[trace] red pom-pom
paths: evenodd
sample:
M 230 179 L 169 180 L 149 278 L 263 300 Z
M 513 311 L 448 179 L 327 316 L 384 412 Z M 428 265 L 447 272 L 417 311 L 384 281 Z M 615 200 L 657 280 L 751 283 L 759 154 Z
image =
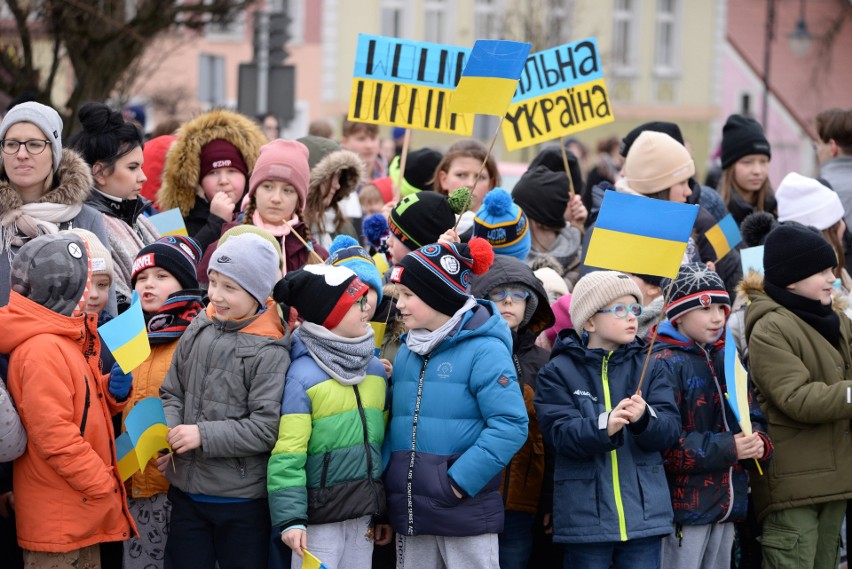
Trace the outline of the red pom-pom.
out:
M 472 271 L 474 275 L 480 275 L 487 272 L 493 263 L 494 259 L 494 253 L 491 244 L 483 238 L 477 237 L 472 237 L 468 243 L 468 247 L 473 261 L 473 266 Z

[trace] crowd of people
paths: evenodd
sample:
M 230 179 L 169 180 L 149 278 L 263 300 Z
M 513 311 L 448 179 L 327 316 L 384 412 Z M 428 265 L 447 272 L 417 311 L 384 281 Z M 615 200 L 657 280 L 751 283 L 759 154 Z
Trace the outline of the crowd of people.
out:
M 847 221 L 852 221 L 852 110 L 826 110 L 815 119 L 820 178 L 789 172 L 776 188 L 769 181 L 770 144 L 755 119 L 734 114 L 724 123 L 716 188 L 697 182 L 695 164 L 677 124 L 655 120 L 599 144 L 599 157 L 586 172 L 582 143 L 542 148 L 510 192 L 501 187 L 500 171 L 481 141 L 461 139 L 444 151 L 417 148 L 401 161 L 393 145 L 382 154 L 377 126 L 343 120 L 339 143 L 322 123 L 300 140 L 282 140 L 267 116 L 256 120 L 222 108 L 199 114 L 171 132 L 147 140 L 138 125 L 103 103 L 87 103 L 78 112 L 80 131 L 62 141 L 63 122 L 56 110 L 34 101 L 10 107 L 0 123 L 0 552 L 4 566 L 36 568 L 282 568 L 306 566 L 310 554 L 330 569 L 417 568 L 837 568 L 848 499 L 852 501 L 852 332 Z M 582 263 L 607 191 L 695 205 L 699 212 L 676 277 L 629 274 Z M 125 480 L 119 474 L 116 439 L 130 410 L 149 397 L 162 402 L 170 445 Z M 151 355 L 132 371 L 123 370 L 99 336 L 98 327 L 126 311 L 136 297 L 144 315 Z M 725 353 L 735 349 L 748 374 L 746 409 L 732 408 Z M 706 233 L 731 213 L 744 242 L 720 259 Z M 187 233 L 160 236 L 152 214 L 177 208 Z M 741 269 L 740 248 L 763 245 L 763 271 Z M 736 346 L 724 344 L 728 326 Z

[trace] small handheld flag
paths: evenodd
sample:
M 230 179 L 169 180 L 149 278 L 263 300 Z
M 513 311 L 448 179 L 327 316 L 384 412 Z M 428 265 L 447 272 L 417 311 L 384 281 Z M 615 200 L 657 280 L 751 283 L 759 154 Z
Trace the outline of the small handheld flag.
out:
M 149 397 L 138 402 L 127 416 L 124 423 L 125 431 L 116 439 L 119 473 L 123 481 L 129 478 L 132 474 L 141 469 L 162 449 L 171 449 L 165 439 L 168 432 L 162 401 L 156 397 Z
M 139 299 L 139 295 L 134 291 L 132 296 L 131 305 L 125 312 L 98 328 L 98 332 L 124 373 L 129 373 L 146 359 L 150 353 L 150 349 L 144 317 Z
M 303 550 L 304 556 L 302 561 L 302 565 L 303 569 L 329 569 L 328 566 L 323 563 L 316 557 L 310 553 L 306 550 Z
M 726 327 L 725 346 L 725 379 L 727 388 L 726 399 L 742 431 L 746 436 L 751 435 L 753 431 L 749 411 L 747 377 L 747 373 L 740 360 L 730 326 Z M 758 471 L 762 475 L 762 471 L 759 462 L 755 459 Z
M 743 276 L 748 275 L 749 270 L 753 270 L 762 275 L 763 273 L 763 261 L 764 245 L 752 247 L 740 251 Z
M 451 112 L 460 113 L 473 113 L 504 116 L 511 102 L 532 44 L 502 40 L 476 40 L 449 105 Z
M 372 328 L 374 332 L 375 350 L 375 356 L 380 358 L 381 350 L 387 326 L 387 323 L 385 322 L 370 321 L 369 323 Z
M 179 208 L 175 208 L 152 216 L 148 219 L 159 233 L 161 237 L 171 235 L 179 235 L 188 236 L 188 232 Z
M 675 278 L 681 264 L 698 210 L 698 206 L 676 203 L 612 191 L 606 191 L 604 196 L 599 215 L 594 227 L 584 265 L 627 272 Z
M 725 256 L 742 241 L 741 235 L 736 223 L 731 214 L 728 214 L 715 225 L 706 232 L 705 236 L 715 251 L 717 260 L 721 260 Z

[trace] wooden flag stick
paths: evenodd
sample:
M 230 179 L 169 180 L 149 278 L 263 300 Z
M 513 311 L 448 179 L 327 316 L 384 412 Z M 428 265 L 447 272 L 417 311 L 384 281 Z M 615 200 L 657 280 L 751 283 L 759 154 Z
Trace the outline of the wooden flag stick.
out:
M 387 332 L 387 326 L 389 321 L 389 317 L 393 309 L 393 305 L 389 307 L 385 317 L 384 326 L 385 324 L 385 332 Z M 384 357 L 386 345 L 385 346 L 384 341 L 380 350 L 379 359 L 381 359 Z M 392 297 L 396 298 L 397 294 L 397 288 L 395 282 L 393 285 L 393 290 L 391 294 Z
M 569 183 L 569 198 L 573 199 L 576 192 L 574 186 L 572 177 L 570 171 L 569 162 L 565 145 L 561 137 L 559 143 L 563 160 L 564 167 Z
M 660 320 L 658 320 L 655 325 L 653 330 L 646 357 L 635 394 L 639 394 L 641 390 L 649 362 L 651 358 L 651 354 L 657 335 Z M 665 313 L 665 308 L 667 305 L 673 289 L 674 279 L 671 279 L 668 287 L 667 287 L 663 305 L 663 309 L 660 314 L 660 317 L 664 317 Z
M 398 203 L 401 198 L 401 193 L 410 145 L 412 129 L 406 128 L 403 140 L 403 144 L 400 156 L 399 178 L 394 182 L 393 187 L 394 194 L 393 197 L 395 203 Z
M 300 242 L 305 246 L 308 251 L 309 260 L 308 264 L 322 264 L 325 262 L 322 258 L 314 249 L 313 245 L 305 240 L 296 230 L 291 228 L 290 235 L 295 235 Z
M 458 226 L 463 214 L 467 212 L 470 204 L 474 189 L 479 180 L 479 178 L 486 166 L 501 129 L 502 123 L 505 117 L 505 113 L 501 118 L 496 129 L 479 170 L 474 180 L 474 188 L 468 188 L 470 190 L 462 210 L 459 214 L 455 224 L 453 227 L 453 231 L 457 231 Z

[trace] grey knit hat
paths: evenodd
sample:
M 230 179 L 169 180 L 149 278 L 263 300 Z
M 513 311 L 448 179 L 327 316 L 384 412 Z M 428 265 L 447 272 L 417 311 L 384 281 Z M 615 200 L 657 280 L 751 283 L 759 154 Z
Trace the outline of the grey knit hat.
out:
M 244 289 L 263 307 L 279 277 L 279 254 L 268 240 L 254 233 L 246 233 L 229 238 L 224 244 L 217 248 L 209 265 L 208 274 L 213 270 L 233 280 Z
M 89 278 L 89 261 L 85 244 L 79 236 L 68 232 L 60 234 L 42 235 L 28 242 L 22 246 L 13 260 L 11 268 L 11 282 L 12 290 L 49 309 L 64 316 L 71 316 L 82 298 Z
M 583 326 L 596 312 L 622 296 L 630 295 L 634 297 L 638 303 L 642 303 L 642 293 L 633 280 L 624 273 L 613 271 L 594 271 L 581 278 L 576 284 L 572 293 L 570 315 L 575 331 L 582 335 Z
M 22 122 L 28 122 L 34 124 L 43 132 L 45 137 L 50 143 L 53 159 L 53 172 L 58 170 L 62 154 L 62 138 L 63 122 L 57 111 L 51 107 L 35 102 L 29 101 L 17 105 L 7 112 L 0 125 L 0 140 L 4 139 L 9 128 L 15 124 Z

